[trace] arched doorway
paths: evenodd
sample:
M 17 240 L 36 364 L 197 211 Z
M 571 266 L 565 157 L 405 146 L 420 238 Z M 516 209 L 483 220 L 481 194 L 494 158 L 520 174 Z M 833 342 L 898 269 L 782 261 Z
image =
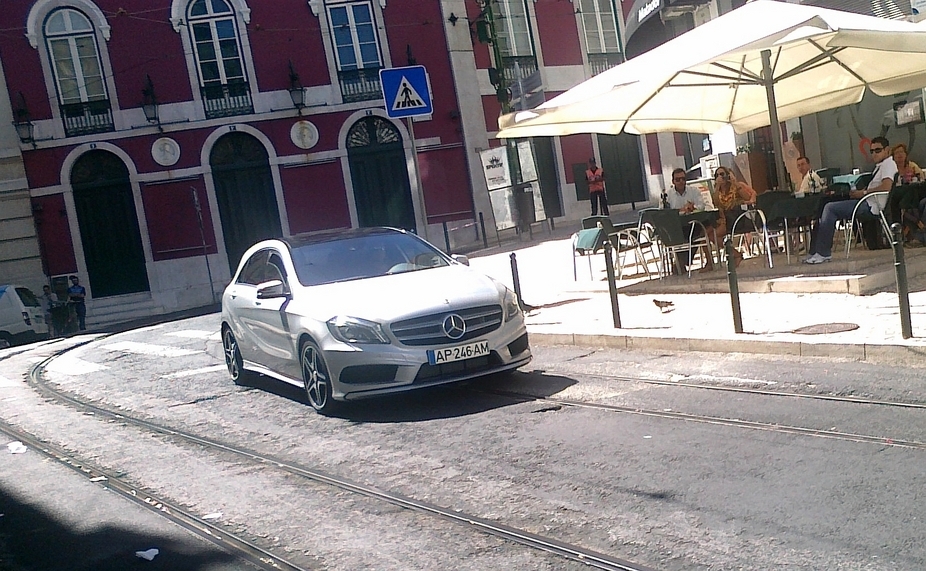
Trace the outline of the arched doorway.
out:
M 416 222 L 402 138 L 395 126 L 387 120 L 377 116 L 369 116 L 357 121 L 350 129 L 347 136 L 347 149 L 358 221 L 361 227 L 386 226 L 416 230 Z
M 223 136 L 217 140 L 210 154 L 210 161 L 226 251 L 231 272 L 235 273 L 242 254 L 253 244 L 265 239 L 282 237 L 282 229 L 268 154 L 263 145 L 253 136 L 238 132 L 233 132 Z
M 149 291 L 146 264 L 129 172 L 122 160 L 111 152 L 100 150 L 91 150 L 77 159 L 71 170 L 71 182 L 82 246 L 92 295 L 96 298 Z

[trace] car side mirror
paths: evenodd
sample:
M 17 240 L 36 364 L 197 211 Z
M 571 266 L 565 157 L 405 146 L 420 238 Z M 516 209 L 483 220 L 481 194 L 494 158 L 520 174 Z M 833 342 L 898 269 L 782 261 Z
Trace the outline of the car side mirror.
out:
M 469 266 L 469 260 L 467 256 L 460 254 L 454 254 L 450 257 L 457 262 L 466 266 Z
M 267 282 L 259 284 L 257 287 L 257 299 L 269 299 L 285 297 L 288 297 L 292 294 L 281 280 L 272 280 Z

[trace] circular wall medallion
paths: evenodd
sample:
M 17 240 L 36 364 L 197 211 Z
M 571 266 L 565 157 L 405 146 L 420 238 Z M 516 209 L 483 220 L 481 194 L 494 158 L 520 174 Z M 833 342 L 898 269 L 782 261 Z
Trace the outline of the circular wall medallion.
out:
M 290 135 L 293 143 L 298 147 L 302 149 L 309 149 L 315 146 L 319 140 L 319 134 L 317 129 L 313 123 L 305 120 L 300 120 L 293 124 Z
M 168 137 L 163 137 L 158 139 L 153 143 L 151 151 L 153 159 L 161 166 L 171 166 L 177 163 L 180 157 L 180 146 L 176 141 Z

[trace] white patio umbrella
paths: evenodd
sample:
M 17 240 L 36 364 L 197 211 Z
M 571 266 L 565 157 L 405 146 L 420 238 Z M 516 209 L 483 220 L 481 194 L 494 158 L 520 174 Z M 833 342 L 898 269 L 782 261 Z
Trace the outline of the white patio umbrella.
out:
M 670 131 L 712 133 L 729 123 L 739 133 L 796 117 L 859 102 L 867 88 L 877 95 L 890 95 L 926 86 L 926 27 L 917 24 L 770 0 L 756 0 L 702 25 L 646 53 L 591 78 L 534 109 L 500 116 L 498 138 L 563 135 L 576 133 L 639 134 Z M 774 135 L 776 156 L 783 157 L 780 136 Z M 785 180 L 783 164 L 778 160 L 779 181 Z

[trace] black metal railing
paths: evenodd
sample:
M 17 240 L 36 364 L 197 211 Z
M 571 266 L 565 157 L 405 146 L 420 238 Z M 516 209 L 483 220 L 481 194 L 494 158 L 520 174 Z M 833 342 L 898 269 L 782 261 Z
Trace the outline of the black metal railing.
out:
M 237 83 L 208 85 L 201 88 L 201 92 L 206 118 L 216 118 L 248 114 L 253 113 L 253 106 L 248 82 L 239 82 Z
M 343 102 L 353 102 L 380 99 L 382 98 L 382 90 L 379 75 L 379 68 L 366 68 L 354 70 L 342 70 L 338 72 L 339 79 Z
M 594 54 L 588 54 L 588 60 L 591 73 L 594 76 L 623 62 L 623 54 L 619 53 L 596 53 Z
M 60 111 L 67 137 L 114 131 L 114 126 L 110 102 L 105 100 L 60 105 Z
M 519 78 L 526 78 L 539 70 L 535 56 L 506 56 L 502 58 L 504 67 L 503 70 L 504 76 L 509 85 L 517 82 Z

